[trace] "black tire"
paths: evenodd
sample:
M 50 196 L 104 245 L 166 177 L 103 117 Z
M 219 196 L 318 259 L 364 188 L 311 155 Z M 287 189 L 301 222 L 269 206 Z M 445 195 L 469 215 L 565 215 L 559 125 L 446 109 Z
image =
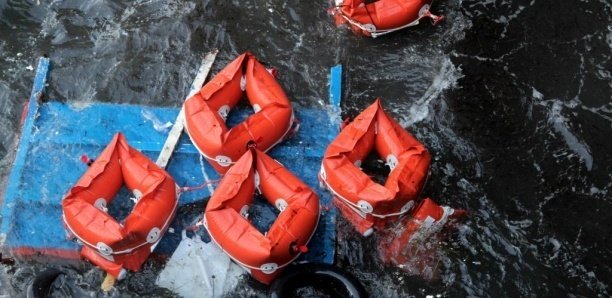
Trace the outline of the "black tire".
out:
M 63 272 L 54 268 L 50 268 L 46 269 L 35 276 L 31 284 L 28 286 L 26 296 L 28 298 L 41 298 L 48 297 L 48 295 L 50 288 L 53 283 Z
M 297 297 L 304 295 L 298 292 L 299 289 L 312 288 L 317 292 L 309 296 L 319 296 L 361 298 L 369 297 L 361 283 L 351 274 L 335 266 L 324 264 L 315 264 L 309 263 L 292 266 L 285 271 L 282 276 L 276 279 L 270 288 L 270 296 L 274 298 Z

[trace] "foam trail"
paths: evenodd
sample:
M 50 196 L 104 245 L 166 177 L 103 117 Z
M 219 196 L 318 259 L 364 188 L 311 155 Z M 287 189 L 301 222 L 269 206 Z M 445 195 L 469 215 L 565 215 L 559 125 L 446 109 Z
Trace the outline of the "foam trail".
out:
M 561 113 L 562 109 L 562 103 L 556 100 L 555 100 L 552 105 L 548 120 L 550 124 L 552 124 L 555 131 L 562 135 L 564 139 L 570 150 L 571 150 L 580 156 L 581 159 L 585 162 L 586 166 L 589 171 L 592 169 L 593 162 L 593 158 L 591 154 L 591 151 L 587 144 L 579 139 L 569 128 L 567 123 L 568 119 L 564 117 Z
M 407 117 L 403 117 L 400 121 L 400 124 L 404 127 L 408 127 L 427 118 L 429 115 L 429 105 L 432 100 L 440 97 L 441 93 L 446 90 L 455 86 L 458 79 L 462 77 L 461 73 L 451 61 L 449 57 L 445 57 L 441 64 L 441 67 L 438 73 L 434 78 L 430 86 L 420 99 L 417 100 L 414 105 L 411 106 Z

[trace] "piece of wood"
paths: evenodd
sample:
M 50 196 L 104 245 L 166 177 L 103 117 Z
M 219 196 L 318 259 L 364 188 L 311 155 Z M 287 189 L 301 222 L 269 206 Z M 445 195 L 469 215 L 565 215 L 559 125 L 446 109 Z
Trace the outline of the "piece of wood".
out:
M 157 165 L 165 169 L 179 140 L 184 128 L 185 115 L 184 112 L 184 105 L 183 105 L 172 127 L 156 162 Z M 207 54 L 204 58 L 196 76 L 191 86 L 189 94 L 185 99 L 186 100 L 198 92 L 203 85 L 215 59 L 218 52 L 216 49 Z
M 116 278 L 112 275 L 107 273 L 105 278 L 101 285 L 101 289 L 105 292 L 106 292 L 110 291 L 113 287 L 116 281 Z

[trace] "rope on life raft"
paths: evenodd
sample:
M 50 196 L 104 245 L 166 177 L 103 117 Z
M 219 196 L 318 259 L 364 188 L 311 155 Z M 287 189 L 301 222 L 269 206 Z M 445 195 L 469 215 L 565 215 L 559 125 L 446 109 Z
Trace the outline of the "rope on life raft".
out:
M 219 182 L 221 180 L 219 179 L 213 179 L 215 180 L 210 180 L 206 181 L 199 185 L 193 186 L 187 186 L 181 187 L 179 188 L 181 193 L 184 192 L 186 192 L 198 190 L 208 186 Z
M 343 18 L 349 23 L 353 25 L 366 32 L 370 33 L 373 38 L 400 30 L 406 28 L 418 25 L 420 20 L 423 18 L 430 18 L 434 26 L 436 25 L 444 19 L 444 16 L 435 15 L 430 12 L 428 8 L 425 10 L 419 13 L 419 17 L 414 21 L 405 25 L 393 28 L 387 29 L 379 30 L 372 24 L 363 24 L 354 20 L 345 14 L 343 13 L 341 9 L 344 5 L 338 5 L 332 10 L 332 14 L 339 14 Z M 371 20 L 372 20 L 369 10 L 366 9 Z

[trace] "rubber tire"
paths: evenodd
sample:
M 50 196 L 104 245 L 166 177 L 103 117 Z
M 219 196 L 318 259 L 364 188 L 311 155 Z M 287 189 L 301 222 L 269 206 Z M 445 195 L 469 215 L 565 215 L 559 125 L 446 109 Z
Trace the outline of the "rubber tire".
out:
M 308 263 L 293 266 L 287 269 L 283 275 L 275 280 L 270 288 L 270 297 L 276 298 L 294 297 L 297 289 L 309 286 L 315 287 L 320 290 L 321 289 L 328 290 L 331 297 L 341 297 L 362 298 L 369 297 L 362 284 L 351 274 L 337 267 L 326 264 L 318 264 Z M 313 285 L 313 281 L 318 282 Z
M 65 274 L 61 271 L 53 268 L 49 268 L 37 274 L 30 285 L 28 286 L 26 296 L 28 298 L 41 298 L 48 297 L 49 291 L 51 286 L 56 279 L 62 274 Z

